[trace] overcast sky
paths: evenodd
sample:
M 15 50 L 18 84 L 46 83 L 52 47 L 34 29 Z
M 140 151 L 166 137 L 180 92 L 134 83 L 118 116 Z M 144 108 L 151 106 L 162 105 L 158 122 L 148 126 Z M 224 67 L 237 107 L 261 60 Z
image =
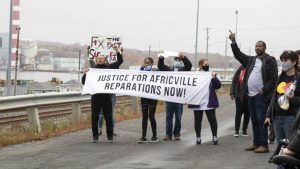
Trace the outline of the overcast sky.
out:
M 195 52 L 197 0 L 21 0 L 21 38 L 69 43 L 74 43 L 89 44 L 91 35 L 97 34 L 106 35 L 118 35 L 123 37 L 123 47 L 128 48 L 147 50 L 150 44 L 153 50 L 163 49 L 190 52 Z M 299 15 L 300 0 L 200 0 L 199 17 L 199 32 L 198 51 L 205 53 L 206 47 L 206 28 L 210 27 L 209 34 L 209 53 L 224 53 L 226 36 L 228 36 L 228 28 L 235 32 L 235 27 L 236 19 L 235 10 L 239 10 L 238 19 L 238 41 L 241 45 L 243 51 L 248 54 L 254 54 L 254 45 L 257 40 L 264 40 L 267 44 L 267 52 L 277 57 L 285 49 L 300 49 L 300 28 Z M 0 32 L 8 32 L 9 8 L 9 0 L 0 0 Z M 229 50 L 229 55 L 232 55 L 231 50 Z

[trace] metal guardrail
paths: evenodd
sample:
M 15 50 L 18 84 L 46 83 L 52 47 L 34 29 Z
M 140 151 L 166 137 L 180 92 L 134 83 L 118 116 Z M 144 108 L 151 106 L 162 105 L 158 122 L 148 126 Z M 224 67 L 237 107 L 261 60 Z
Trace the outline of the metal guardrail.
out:
M 41 132 L 41 128 L 40 119 L 44 115 L 39 113 L 39 109 L 43 106 L 47 106 L 61 104 L 71 104 L 72 123 L 75 124 L 80 121 L 81 113 L 81 109 L 80 102 L 89 101 L 91 97 L 88 95 L 83 95 L 79 92 L 69 92 L 65 93 L 54 93 L 36 94 L 20 96 L 14 96 L 4 97 L 0 98 L 0 116 L 6 111 L 20 110 L 21 109 L 26 111 L 27 113 L 29 124 L 32 128 L 36 128 L 37 132 Z M 11 118 L 9 117 L 3 117 L 6 118 Z
M 68 103 L 86 101 L 90 100 L 90 95 L 83 95 L 82 96 L 80 92 L 69 92 L 65 93 L 49 93 L 32 95 L 14 96 L 4 97 L 0 98 L 0 113 L 1 115 L 1 111 L 8 110 L 18 109 L 22 108 L 26 108 L 45 105 L 57 104 Z

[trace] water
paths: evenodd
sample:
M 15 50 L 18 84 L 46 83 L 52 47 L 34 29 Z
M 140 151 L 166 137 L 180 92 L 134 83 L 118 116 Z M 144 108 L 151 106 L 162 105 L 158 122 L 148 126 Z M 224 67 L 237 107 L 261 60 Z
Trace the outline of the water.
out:
M 49 72 L 31 71 L 19 71 L 17 75 L 17 79 L 20 80 L 33 80 L 36 82 L 46 82 L 52 80 L 52 77 L 58 78 L 60 80 L 64 82 L 66 82 L 72 80 L 78 80 L 78 73 L 76 72 Z M 6 71 L 2 70 L 0 70 L 0 79 L 5 80 L 6 80 Z M 11 78 L 14 79 L 14 71 L 12 71 L 11 74 Z M 82 75 L 80 73 L 80 82 L 81 80 Z

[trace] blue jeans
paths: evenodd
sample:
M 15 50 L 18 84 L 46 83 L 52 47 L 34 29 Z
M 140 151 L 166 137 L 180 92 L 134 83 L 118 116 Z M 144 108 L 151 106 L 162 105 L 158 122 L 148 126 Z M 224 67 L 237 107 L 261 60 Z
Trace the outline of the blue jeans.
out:
M 249 97 L 248 101 L 249 107 L 249 111 L 252 123 L 253 133 L 253 138 L 254 136 L 253 143 L 253 144 L 257 146 L 261 146 L 268 147 L 268 130 L 265 126 L 264 128 L 264 123 L 268 105 L 267 104 L 265 96 L 260 94 L 258 94 L 252 97 Z
M 116 101 L 116 95 L 114 94 L 111 95 L 112 109 L 112 125 L 114 128 L 115 124 L 114 116 Z M 102 108 L 99 114 L 98 128 L 102 128 L 103 124 L 103 117 Z
M 274 125 L 275 134 L 277 142 L 282 139 L 287 138 L 290 133 L 292 124 L 295 119 L 295 116 L 275 116 L 273 121 Z
M 172 136 L 172 134 L 176 135 L 180 135 L 181 127 L 181 119 L 183 111 L 183 104 L 170 102 L 166 102 L 166 135 L 168 136 Z M 173 117 L 175 113 L 175 119 L 174 132 L 173 129 Z

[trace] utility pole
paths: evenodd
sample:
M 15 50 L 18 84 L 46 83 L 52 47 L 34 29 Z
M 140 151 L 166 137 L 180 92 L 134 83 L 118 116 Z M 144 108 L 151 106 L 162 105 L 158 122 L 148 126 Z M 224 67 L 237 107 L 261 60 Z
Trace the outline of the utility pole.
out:
M 151 51 L 151 45 L 149 45 L 149 52 L 148 56 L 150 57 Z
M 196 19 L 197 17 L 196 24 L 196 35 L 195 50 L 195 64 L 194 65 L 196 71 L 197 63 L 197 55 L 198 41 L 198 25 L 199 11 L 199 0 L 197 0 L 197 15 Z
M 208 48 L 209 44 L 208 46 L 209 36 L 209 29 L 211 28 L 206 28 L 207 34 L 207 36 L 206 41 L 207 39 L 206 44 L 206 56 L 208 60 Z
M 78 82 L 80 85 L 80 80 L 81 66 L 81 48 L 79 51 L 79 55 L 78 59 L 79 61 L 78 74 Z
M 237 26 L 238 28 L 238 10 L 235 11 L 236 19 L 236 23 L 235 34 L 236 42 L 238 42 L 238 37 L 237 34 L 238 36 L 237 32 L 238 34 L 237 28 L 238 30 Z M 235 71 L 236 64 L 236 60 L 234 60 L 234 66 L 233 70 Z M 240 48 L 241 50 L 241 46 L 239 46 Z
M 225 46 L 225 50 L 224 63 L 224 76 L 226 79 L 226 72 L 227 66 L 226 62 L 227 56 L 227 49 L 228 39 L 229 38 L 225 37 L 226 41 Z
M 15 69 L 14 84 L 14 96 L 16 96 L 16 92 L 17 80 L 18 64 L 19 47 L 19 41 L 20 29 L 22 28 L 18 27 L 16 28 L 17 32 L 17 37 L 16 52 L 16 56 L 15 65 Z
M 235 37 L 237 42 L 238 37 L 237 34 L 238 36 L 237 32 L 238 34 L 237 30 L 238 24 L 238 10 L 235 11 L 236 17 L 236 24 Z
M 11 94 L 11 65 L 12 51 L 12 47 L 11 49 L 12 43 L 12 25 L 13 9 L 13 0 L 10 0 L 10 19 L 9 24 L 10 22 L 9 27 L 9 37 L 8 54 L 7 64 L 6 77 L 6 96 L 10 96 Z

